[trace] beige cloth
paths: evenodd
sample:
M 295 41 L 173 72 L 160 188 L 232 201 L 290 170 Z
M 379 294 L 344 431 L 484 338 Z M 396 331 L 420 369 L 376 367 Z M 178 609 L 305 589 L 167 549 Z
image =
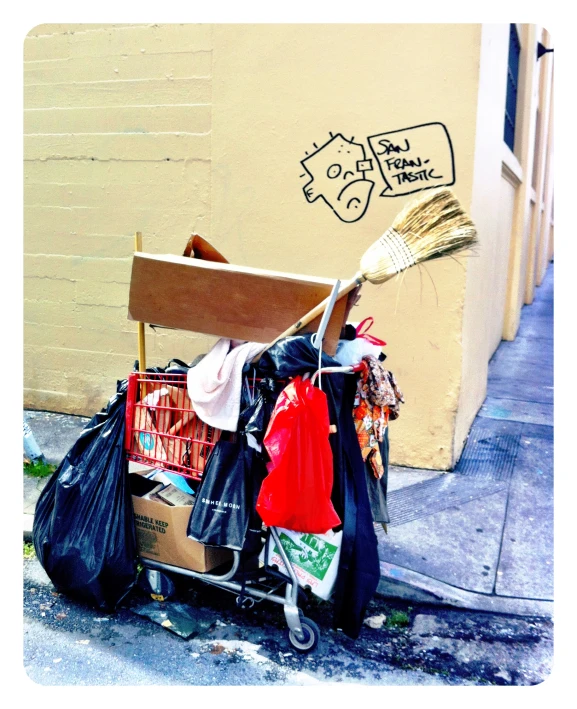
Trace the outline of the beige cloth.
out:
M 267 344 L 231 340 L 222 337 L 198 364 L 189 370 L 187 380 L 188 393 L 196 413 L 200 419 L 209 425 L 222 430 L 237 431 L 240 409 L 242 378 L 242 371 L 246 362 L 251 360 L 265 348 Z

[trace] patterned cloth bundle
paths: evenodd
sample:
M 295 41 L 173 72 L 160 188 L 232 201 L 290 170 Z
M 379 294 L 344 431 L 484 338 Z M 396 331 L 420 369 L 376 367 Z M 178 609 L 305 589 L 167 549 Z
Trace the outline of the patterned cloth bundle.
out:
M 384 368 L 376 357 L 370 355 L 363 358 L 363 362 L 367 365 L 363 371 L 358 383 L 353 413 L 357 435 L 362 454 L 363 460 L 370 463 L 373 473 L 377 479 L 381 478 L 384 472 L 384 468 L 378 443 L 383 441 L 384 433 L 389 421 L 398 418 L 400 411 L 400 403 L 404 403 L 404 399 L 393 374 Z

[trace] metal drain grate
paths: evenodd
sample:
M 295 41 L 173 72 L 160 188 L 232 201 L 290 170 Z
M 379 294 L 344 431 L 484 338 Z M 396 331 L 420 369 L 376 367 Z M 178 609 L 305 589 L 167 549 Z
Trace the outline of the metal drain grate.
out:
M 388 506 L 391 527 L 401 525 L 436 513 L 454 506 L 458 506 L 491 494 L 507 489 L 507 482 L 465 476 L 452 473 L 448 473 L 426 481 L 395 490 L 389 493 Z
M 519 422 L 488 419 L 477 417 L 474 423 L 460 460 L 453 473 L 442 474 L 438 477 L 389 492 L 388 507 L 390 518 L 390 526 L 398 526 L 436 513 L 507 489 L 513 470 L 519 447 L 523 424 Z
M 484 478 L 496 481 L 510 481 L 519 447 L 523 424 L 515 421 L 504 421 L 478 417 L 473 425 L 463 453 L 460 460 L 455 468 L 454 473 L 469 477 Z

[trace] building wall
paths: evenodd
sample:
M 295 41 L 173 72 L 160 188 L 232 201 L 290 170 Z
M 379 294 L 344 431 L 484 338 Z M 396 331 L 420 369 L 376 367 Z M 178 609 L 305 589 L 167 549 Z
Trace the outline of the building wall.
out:
M 382 187 L 378 174 L 366 173 L 376 184 L 364 217 L 353 223 L 341 221 L 321 197 L 309 204 L 302 191 L 310 177 L 299 163 L 337 133 L 363 144 L 375 164 L 366 137 L 436 121 L 446 125 L 453 145 L 456 170 L 455 192 L 467 207 L 471 201 L 479 61 L 480 25 L 316 25 L 300 26 L 280 25 L 216 26 L 214 30 L 213 95 L 213 205 L 212 224 L 214 237 L 232 260 L 257 266 L 345 279 L 355 275 L 362 254 L 385 230 L 411 196 L 379 197 Z M 391 424 L 392 455 L 395 463 L 443 469 L 452 464 L 452 441 L 461 381 L 461 324 L 468 260 L 448 260 L 412 270 L 380 286 L 364 284 L 360 304 L 351 317 L 358 321 L 371 314 L 376 320 L 372 331 L 387 342 L 387 364 L 395 374 L 406 399 L 400 418 Z
M 533 25 L 519 25 L 518 29 L 521 43 L 521 48 L 515 143 L 515 154 L 511 153 L 508 147 L 504 145 L 503 174 L 515 191 L 510 240 L 508 287 L 503 336 L 504 340 L 514 340 L 519 326 L 521 311 L 524 301 L 529 255 L 529 245 L 532 226 L 532 196 L 534 192 L 533 182 L 535 154 L 535 139 L 537 124 L 537 110 L 539 98 L 539 73 L 541 64 L 535 60 L 537 44 L 537 27 Z
M 553 125 L 552 119 L 553 59 L 552 54 L 544 54 L 538 62 L 539 74 L 538 95 L 537 99 L 538 117 L 535 135 L 535 159 L 532 173 L 531 220 L 525 290 L 525 304 L 532 304 L 534 296 L 535 289 L 541 282 L 548 259 L 544 258 L 549 252 L 547 243 L 551 232 L 552 197 L 553 193 L 552 167 Z M 553 47 L 551 35 L 540 27 L 537 33 L 538 39 L 546 47 Z
M 536 262 L 536 285 L 541 286 L 548 264 L 551 259 L 549 242 L 552 236 L 553 200 L 554 175 L 553 168 L 554 155 L 553 136 L 554 113 L 553 84 L 551 75 L 550 82 L 549 109 L 549 119 L 548 123 L 545 172 L 542 184 L 542 217 Z M 544 56 L 552 62 L 550 56 Z
M 192 231 L 210 235 L 211 107 L 212 27 L 204 26 L 42 25 L 31 30 L 24 42 L 25 217 L 24 222 L 24 350 L 25 362 L 24 403 L 26 407 L 89 415 L 100 409 L 115 389 L 116 380 L 126 377 L 138 355 L 136 325 L 127 320 L 128 289 L 135 231 L 142 231 L 145 251 L 181 253 Z M 162 365 L 172 356 L 190 357 L 206 344 L 192 335 L 147 331 L 148 362 Z
M 345 279 L 356 274 L 363 251 L 382 234 L 409 199 L 410 185 L 396 181 L 380 150 L 382 134 L 409 129 L 398 136 L 398 146 L 407 138 L 447 181 L 454 165 L 454 191 L 477 223 L 481 244 L 475 256 L 433 262 L 404 273 L 380 286 L 364 284 L 361 302 L 349 319 L 376 318 L 372 332 L 387 341 L 388 363 L 406 397 L 399 419 L 390 425 L 394 464 L 449 470 L 454 464 L 485 393 L 488 360 L 501 339 L 505 321 L 510 241 L 515 200 L 514 160 L 503 167 L 503 133 L 508 25 L 45 25 L 33 29 L 24 42 L 25 94 L 25 407 L 91 415 L 108 399 L 117 381 L 129 372 L 137 355 L 136 324 L 127 320 L 128 288 L 135 230 L 143 233 L 145 252 L 181 253 L 191 232 L 205 236 L 232 261 L 239 264 Z M 147 328 L 147 363 L 162 365 L 172 356 L 188 361 L 208 348 L 215 338 Z M 349 157 L 331 152 L 331 159 L 373 185 L 370 195 L 357 191 L 348 212 L 339 200 L 324 160 L 341 136 Z
M 550 54 L 536 60 L 537 41 L 550 46 L 549 35 L 536 25 L 517 25 L 521 46 L 514 152 L 503 141 L 503 119 L 506 88 L 499 77 L 506 76 L 509 25 L 484 25 L 481 54 L 481 75 L 479 85 L 479 105 L 475 160 L 475 177 L 471 213 L 482 236 L 479 257 L 469 267 L 463 329 L 463 386 L 456 421 L 454 455 L 457 460 L 473 419 L 485 396 L 488 362 L 502 339 L 513 340 L 517 333 L 523 304 L 531 301 L 535 282 L 539 283 L 554 252 L 549 241 L 552 237 L 553 174 L 552 167 L 552 59 Z
M 480 54 L 480 73 L 478 87 L 478 112 L 476 116 L 475 150 L 471 215 L 478 229 L 480 242 L 475 258 L 469 259 L 468 266 L 462 337 L 462 385 L 456 416 L 454 435 L 454 460 L 458 459 L 471 424 L 486 395 L 488 362 L 500 340 L 503 320 L 509 240 L 503 233 L 502 216 L 505 205 L 502 196 L 503 179 L 502 174 L 503 134 L 509 27 L 504 25 L 483 25 Z

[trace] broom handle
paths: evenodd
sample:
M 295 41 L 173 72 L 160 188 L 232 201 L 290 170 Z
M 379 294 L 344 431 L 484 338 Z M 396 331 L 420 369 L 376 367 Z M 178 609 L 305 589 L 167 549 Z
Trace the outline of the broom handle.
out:
M 263 354 L 281 339 L 287 337 L 297 334 L 299 331 L 317 317 L 323 313 L 331 298 L 330 294 L 329 296 L 311 310 L 304 316 L 281 334 L 263 350 L 252 362 L 256 363 Z M 337 293 L 336 300 L 338 300 L 362 284 L 366 279 L 359 271 L 353 279 L 343 284 Z
M 141 322 L 137 322 L 138 336 L 138 350 L 139 372 L 144 374 L 146 371 L 145 337 L 145 324 Z M 142 232 L 135 232 L 135 252 L 142 252 Z M 146 385 L 143 381 L 142 384 L 141 398 L 146 397 Z

